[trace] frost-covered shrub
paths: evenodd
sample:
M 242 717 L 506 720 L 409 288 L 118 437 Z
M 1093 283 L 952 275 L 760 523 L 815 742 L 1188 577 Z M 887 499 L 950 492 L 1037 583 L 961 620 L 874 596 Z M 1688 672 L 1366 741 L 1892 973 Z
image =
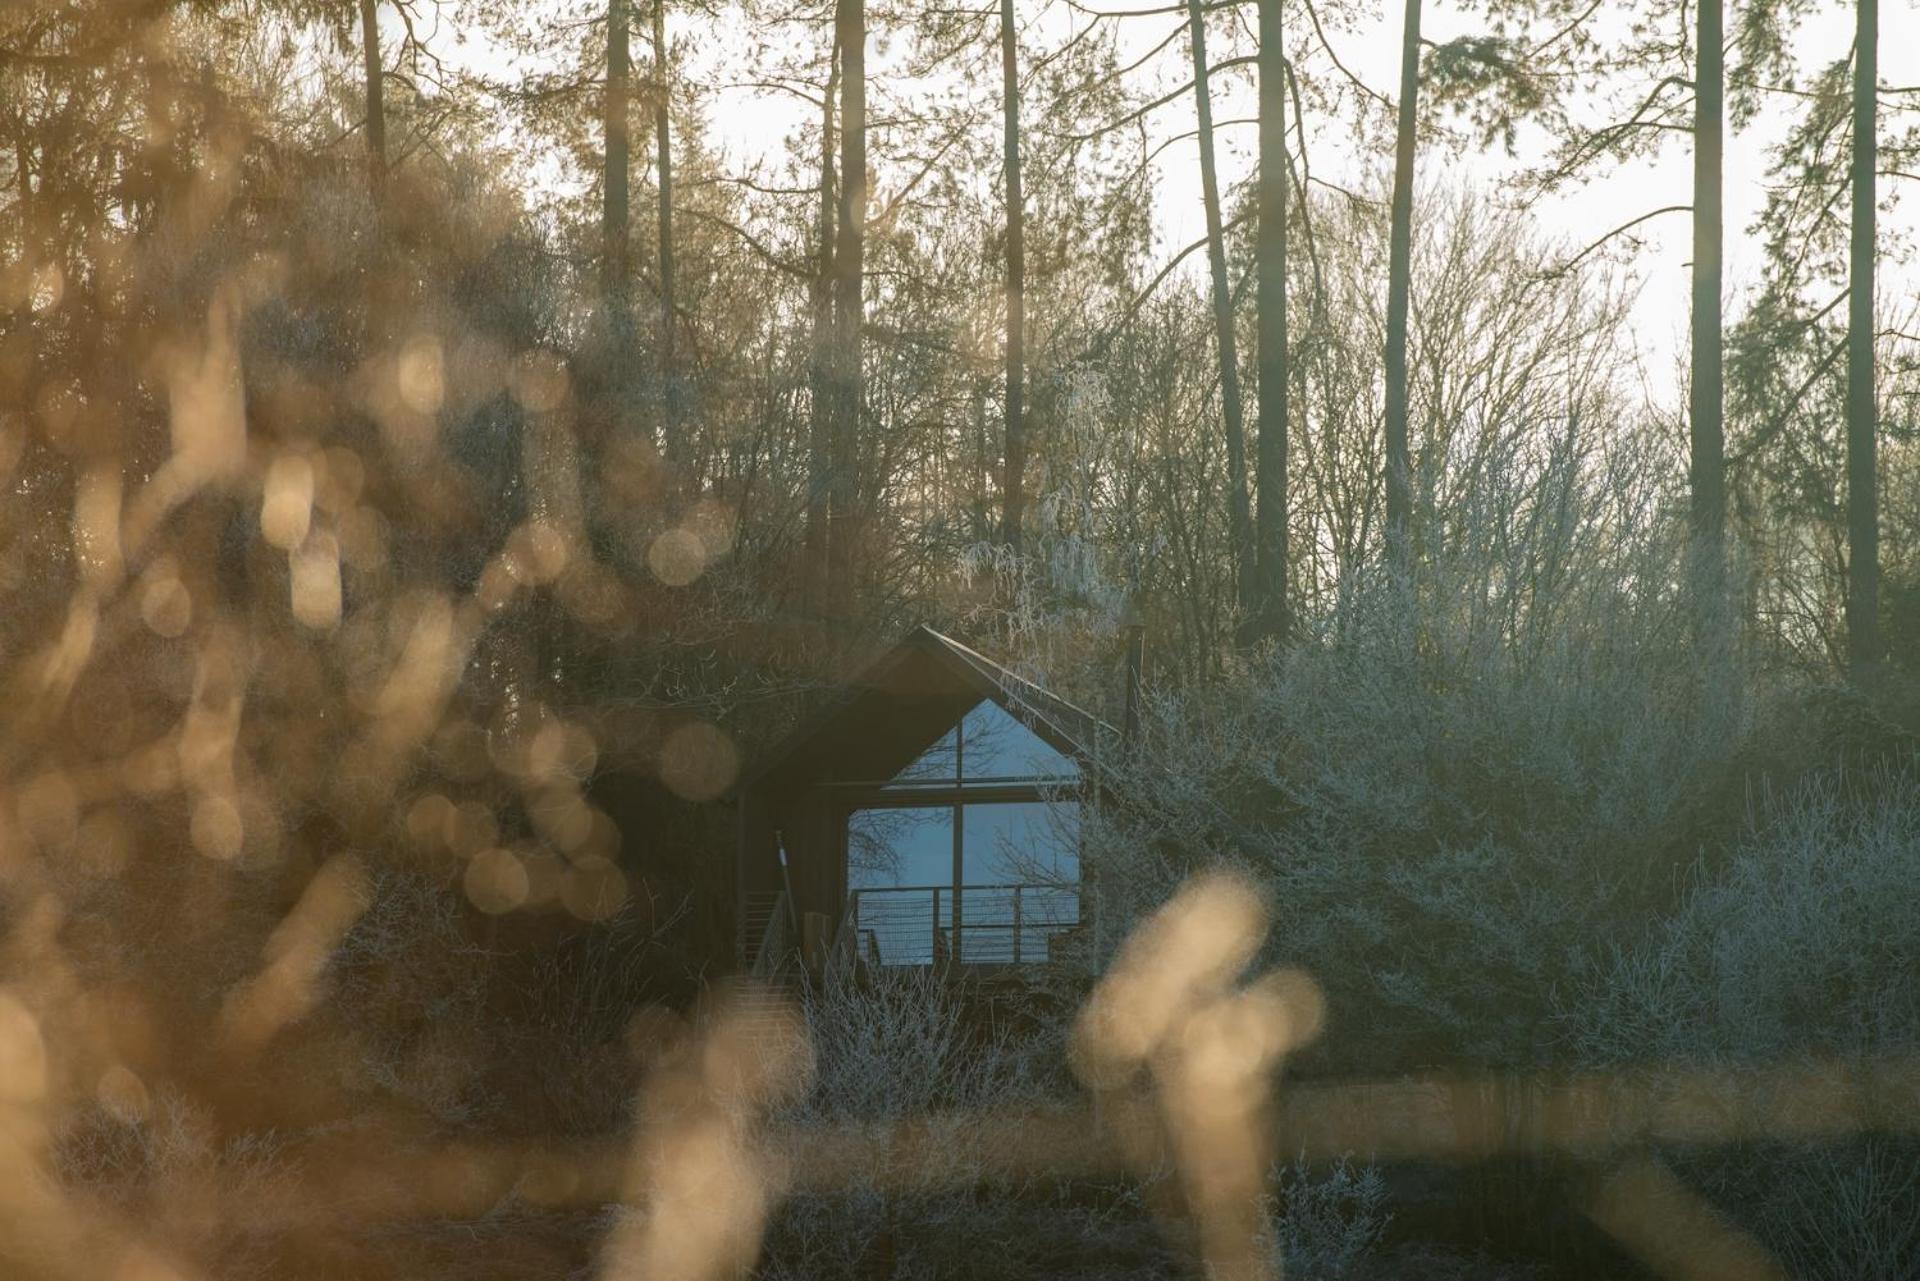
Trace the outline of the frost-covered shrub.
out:
M 882 1272 L 895 1277 L 1034 1275 L 1030 1254 L 1035 1235 L 1014 1226 L 1033 1217 L 1031 1181 L 995 1173 L 1001 1164 L 966 1116 L 1005 1116 L 1043 1101 L 1040 1040 L 982 1027 L 965 1017 L 956 990 L 929 972 L 903 969 L 835 979 L 806 993 L 801 1006 L 815 1055 L 814 1085 L 787 1115 L 803 1132 L 817 1128 L 861 1131 L 878 1140 L 898 1121 L 912 1122 L 915 1138 L 909 1153 L 891 1169 L 856 1172 L 830 1194 L 798 1194 L 784 1203 L 769 1229 L 765 1272 L 775 1278 L 837 1277 Z
M 1338 625 L 1252 668 L 1220 691 L 1158 700 L 1144 742 L 1094 823 L 1088 863 L 1100 867 L 1101 945 L 1110 946 L 1194 867 L 1216 860 L 1235 864 L 1267 886 L 1276 914 L 1271 959 L 1305 966 L 1329 991 L 1331 1021 L 1322 1054 L 1369 1071 L 1471 1059 L 1509 1067 L 1542 1064 L 1556 1053 L 1549 994 L 1575 980 L 1600 942 L 1630 931 L 1674 890 L 1673 866 L 1690 862 L 1738 827 L 1743 754 L 1774 705 L 1769 698 L 1733 691 L 1744 675 L 1736 654 L 1715 674 L 1695 656 L 1681 604 L 1591 589 L 1581 610 L 1557 601 L 1551 640 L 1485 604 L 1484 565 L 1434 568 L 1413 585 L 1383 580 L 1357 587 Z M 1662 562 L 1647 549 L 1648 573 Z
M 1920 1146 L 1909 1136 L 1872 1135 L 1825 1142 L 1774 1142 L 1732 1150 L 1669 1153 L 1669 1162 L 1734 1224 L 1747 1233 L 1797 1281 L 1904 1281 L 1920 1274 Z
M 1751 1217 L 1755 1228 L 1789 1265 L 1793 1275 L 1808 1281 L 1902 1281 L 1920 1274 L 1920 1144 L 1877 1137 L 1811 1149 L 1772 1167 L 1765 1196 L 1751 1198 Z
M 66 1187 L 81 1188 L 98 1204 L 139 1218 L 154 1245 L 219 1261 L 206 1275 L 223 1279 L 262 1277 L 273 1244 L 254 1222 L 255 1216 L 272 1215 L 298 1198 L 300 1170 L 285 1136 L 270 1130 L 222 1134 L 213 1111 L 173 1088 L 161 1088 L 132 1108 L 130 1098 L 79 1107 L 67 1113 L 49 1134 L 48 1170 Z M 218 1186 L 229 1207 L 246 1207 L 243 1213 L 181 1213 L 179 1206 L 194 1190 Z
M 1349 1158 L 1342 1158 L 1318 1176 L 1303 1157 L 1278 1173 L 1278 1189 L 1273 1209 L 1274 1238 L 1287 1277 L 1300 1281 L 1337 1281 L 1355 1275 L 1378 1251 L 1389 1219 L 1387 1190 L 1380 1172 L 1372 1166 L 1356 1167 Z
M 1583 1056 L 1595 1062 L 1787 1067 L 1792 1075 L 1784 1093 L 1760 1072 L 1750 1090 L 1738 1090 L 1721 1100 L 1732 1116 L 1752 1120 L 1822 1115 L 1834 1106 L 1822 1091 L 1851 1089 L 1860 1064 L 1908 1063 L 1920 1043 L 1920 988 L 1912 961 L 1920 952 L 1920 913 L 1910 890 L 1920 850 L 1920 788 L 1911 774 L 1880 771 L 1860 778 L 1835 776 L 1799 787 L 1761 817 L 1729 863 L 1714 872 L 1701 868 L 1684 900 L 1640 938 L 1617 948 L 1568 998 L 1564 1019 Z M 1802 1278 L 1910 1278 L 1920 1270 L 1920 1153 L 1910 1139 L 1867 1133 L 1819 1143 L 1779 1134 L 1770 1141 L 1672 1154 L 1680 1171 Z
M 816 1057 L 816 1085 L 798 1107 L 804 1119 L 827 1122 L 882 1121 L 934 1113 L 1030 1103 L 1038 1096 L 1033 1045 L 1002 1030 L 971 1027 L 963 1017 L 960 996 L 942 978 L 926 970 L 904 967 L 822 984 L 806 993 L 801 1006 Z
M 1912 896 L 1914 869 L 1920 861 L 1920 785 L 1910 774 L 1880 773 L 1862 780 L 1831 778 L 1801 786 L 1762 820 L 1723 870 L 1701 873 L 1682 903 L 1637 941 L 1619 947 L 1570 999 L 1565 1017 L 1585 1057 L 1602 1061 L 1773 1062 L 1803 1054 L 1846 1057 L 1890 1054 L 1920 1048 L 1920 989 L 1912 959 L 1920 954 L 1920 907 Z

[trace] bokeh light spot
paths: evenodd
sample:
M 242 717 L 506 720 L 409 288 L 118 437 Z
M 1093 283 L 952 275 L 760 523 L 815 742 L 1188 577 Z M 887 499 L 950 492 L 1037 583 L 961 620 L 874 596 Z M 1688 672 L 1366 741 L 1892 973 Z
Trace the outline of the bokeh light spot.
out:
M 39 1100 L 46 1092 L 48 1071 L 47 1051 L 38 1021 L 30 1010 L 11 992 L 0 990 L 0 1101 L 12 1103 L 30 1103 Z
M 139 600 L 141 617 L 149 629 L 163 638 L 176 638 L 184 634 L 191 624 L 193 615 L 193 600 L 189 590 L 179 577 L 171 559 L 155 562 L 143 577 Z
M 526 868 L 511 850 L 495 846 L 479 852 L 469 863 L 463 881 L 464 891 L 475 907 L 490 915 L 500 915 L 518 908 L 527 902 L 531 887 L 530 879 Z
M 440 848 L 445 843 L 445 837 L 455 813 L 455 807 L 446 797 L 437 793 L 430 793 L 416 799 L 408 809 L 405 824 L 409 839 L 418 849 L 427 850 Z
M 660 779 L 674 792 L 687 800 L 704 801 L 716 799 L 732 785 L 738 773 L 739 754 L 731 738 L 717 726 L 704 722 L 691 722 L 675 729 L 662 744 L 659 765 Z
M 74 500 L 73 539 L 76 560 L 84 575 L 92 582 L 103 583 L 116 579 L 122 567 L 121 518 L 123 483 L 119 467 L 103 466 L 90 469 L 79 479 Z
M 571 915 L 584 921 L 604 920 L 620 910 L 627 900 L 627 886 L 624 874 L 609 860 L 596 856 L 588 856 L 574 863 L 564 875 L 560 892 L 562 903 Z
M 125 1066 L 116 1064 L 103 1073 L 96 1087 L 96 1097 L 103 1109 L 125 1123 L 131 1124 L 146 1120 L 150 1107 L 150 1098 L 147 1088 L 138 1075 Z
M 310 527 L 315 490 L 314 467 L 303 453 L 283 452 L 270 465 L 264 481 L 260 523 L 263 538 L 271 545 L 283 551 L 291 551 L 305 542 Z
M 340 623 L 343 605 L 343 588 L 340 569 L 338 542 L 330 532 L 316 529 L 289 558 L 291 605 L 295 618 L 305 626 L 317 631 L 330 631 Z
M 547 413 L 559 408 L 568 394 L 569 382 L 565 364 L 556 353 L 544 350 L 527 351 L 516 359 L 509 377 L 509 389 L 522 407 L 531 413 Z
M 516 580 L 529 585 L 552 583 L 565 569 L 571 555 L 567 537 L 549 521 L 534 520 L 516 529 L 509 538 L 503 563 Z
M 664 532 L 654 539 L 647 553 L 648 567 L 657 579 L 668 586 L 679 587 L 691 584 L 705 571 L 708 559 L 707 546 L 698 535 L 688 530 L 676 528 Z
M 244 837 L 244 823 L 240 809 L 231 797 L 219 793 L 201 797 L 193 807 L 190 823 L 191 841 L 201 854 L 218 861 L 231 861 L 241 853 Z
M 432 336 L 424 335 L 412 339 L 403 350 L 396 365 L 396 378 L 399 395 L 405 404 L 417 414 L 432 415 L 439 413 L 445 395 L 444 359 L 441 344 Z

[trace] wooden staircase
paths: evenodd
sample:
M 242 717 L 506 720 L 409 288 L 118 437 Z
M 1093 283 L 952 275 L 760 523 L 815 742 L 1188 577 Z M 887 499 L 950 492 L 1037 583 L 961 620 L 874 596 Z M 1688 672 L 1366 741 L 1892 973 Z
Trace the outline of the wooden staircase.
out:
M 755 898 L 744 905 L 742 924 L 742 972 L 746 980 L 733 995 L 729 1005 L 732 1023 L 739 1029 L 751 1055 L 762 1065 L 788 1065 L 796 1060 L 792 1039 L 800 1028 L 799 1015 L 806 977 L 799 949 L 797 923 L 790 898 L 784 891 Z

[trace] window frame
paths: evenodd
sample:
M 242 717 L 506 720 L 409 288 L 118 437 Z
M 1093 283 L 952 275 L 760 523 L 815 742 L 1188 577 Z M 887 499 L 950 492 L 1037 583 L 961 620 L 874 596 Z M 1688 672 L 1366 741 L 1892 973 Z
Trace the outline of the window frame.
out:
M 836 846 L 840 912 L 843 916 L 856 888 L 850 885 L 850 820 L 856 812 L 878 809 L 951 809 L 953 850 L 950 879 L 940 885 L 857 888 L 942 889 L 952 894 L 950 927 L 958 939 L 965 927 L 964 890 L 994 888 L 988 885 L 970 885 L 964 881 L 965 830 L 964 809 L 967 805 L 1086 803 L 1087 785 L 1083 776 L 1021 781 L 996 780 L 975 784 L 943 782 L 926 786 L 863 782 L 832 784 L 834 841 Z M 1076 849 L 1073 888 L 1076 896 L 1083 893 L 1084 879 Z

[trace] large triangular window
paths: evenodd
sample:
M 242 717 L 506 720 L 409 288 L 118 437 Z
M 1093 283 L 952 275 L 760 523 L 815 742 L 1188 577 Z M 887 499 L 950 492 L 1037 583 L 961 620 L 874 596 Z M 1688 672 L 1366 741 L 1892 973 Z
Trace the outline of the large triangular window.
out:
M 1079 922 L 1079 766 L 992 700 L 983 700 L 919 756 L 878 788 L 872 802 L 850 811 L 846 826 L 847 884 L 855 899 L 853 917 L 862 955 L 875 964 L 922 964 L 950 961 L 974 964 L 1028 963 L 1047 959 L 1055 937 Z
M 983 699 L 956 724 L 886 783 L 887 788 L 948 787 L 1014 783 L 1067 783 L 1079 778 L 1079 766 L 996 703 Z

